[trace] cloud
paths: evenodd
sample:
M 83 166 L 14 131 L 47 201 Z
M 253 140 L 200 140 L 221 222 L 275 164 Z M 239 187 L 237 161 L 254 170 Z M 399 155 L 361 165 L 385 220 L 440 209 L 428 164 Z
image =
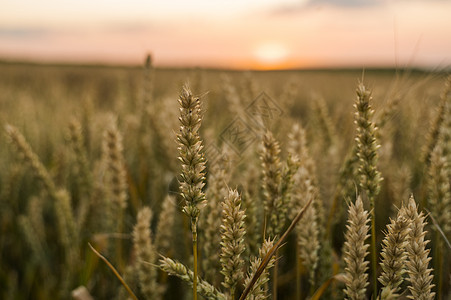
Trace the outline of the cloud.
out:
M 0 38 L 14 38 L 21 39 L 40 38 L 48 35 L 52 32 L 50 30 L 39 28 L 0 28 Z
M 356 9 L 372 7 L 378 7 L 382 6 L 387 5 L 388 1 L 376 0 L 303 0 L 305 1 L 300 0 L 295 2 L 281 4 L 275 7 L 270 11 L 270 15 L 281 16 L 301 13 L 306 11 L 310 11 L 313 9 L 320 9 L 324 7 L 332 7 L 344 9 Z M 395 0 L 391 3 L 424 3 L 422 4 L 441 3 L 447 2 L 450 0 Z
M 382 1 L 374 0 L 309 0 L 302 2 L 287 4 L 280 5 L 274 8 L 270 11 L 270 15 L 281 16 L 293 14 L 296 14 L 314 9 L 320 9 L 324 6 L 336 7 L 345 9 L 356 8 L 363 8 L 381 5 L 384 3 Z
M 109 24 L 105 26 L 104 27 L 105 32 L 114 33 L 139 33 L 148 32 L 152 30 L 155 30 L 155 26 L 154 26 L 148 22 L 147 23 L 143 22 L 119 22 L 115 23 Z
M 382 4 L 382 1 L 372 0 L 310 0 L 307 4 L 307 6 L 311 6 L 324 5 L 322 4 L 340 7 L 364 7 Z

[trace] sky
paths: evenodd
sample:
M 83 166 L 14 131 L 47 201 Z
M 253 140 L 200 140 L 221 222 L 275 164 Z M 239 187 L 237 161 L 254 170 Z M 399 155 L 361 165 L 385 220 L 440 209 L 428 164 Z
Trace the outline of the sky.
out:
M 450 68 L 451 64 L 451 0 L 223 0 L 130 0 L 126 1 L 110 0 L 0 0 L 0 59 L 52 62 L 124 64 L 141 64 L 147 54 L 151 52 L 155 66 L 168 67 L 208 67 L 254 69 L 355 67 L 418 67 L 434 69 Z

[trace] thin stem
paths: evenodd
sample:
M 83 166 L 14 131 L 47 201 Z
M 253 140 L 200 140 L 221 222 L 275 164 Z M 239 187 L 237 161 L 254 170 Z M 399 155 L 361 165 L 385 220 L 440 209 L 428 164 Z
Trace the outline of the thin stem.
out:
M 310 296 L 314 294 L 315 292 L 315 288 L 314 279 L 313 279 L 310 284 L 309 293 Z
M 441 249 L 442 245 L 439 232 L 436 232 L 436 238 L 435 255 L 436 261 L 437 277 L 438 275 L 437 282 L 437 299 L 442 299 L 442 295 L 443 275 L 442 277 L 443 269 L 443 258 Z
M 237 287 L 233 286 L 230 291 L 230 299 L 233 300 L 235 299 L 235 292 L 236 288 Z
M 297 300 L 301 299 L 301 278 L 300 261 L 299 257 L 300 253 L 300 247 L 298 241 L 296 244 L 296 298 Z
M 197 300 L 197 272 L 198 274 L 197 266 L 198 262 L 197 261 L 197 220 L 192 218 L 191 222 L 192 232 L 193 252 L 193 261 L 194 265 L 193 270 L 193 300 Z
M 371 208 L 371 260 L 372 270 L 373 292 L 373 299 L 376 299 L 377 295 L 377 262 L 376 241 L 376 219 L 374 203 L 374 199 L 372 198 L 370 202 Z
M 119 268 L 119 269 L 123 270 L 124 266 L 122 258 L 122 239 L 116 239 L 116 261 L 118 262 Z M 119 214 L 120 214 L 118 222 L 118 234 L 122 234 L 123 228 L 123 210 L 120 210 Z
M 277 285 L 278 283 L 277 279 L 278 275 L 278 261 L 277 258 L 274 264 L 273 273 L 273 289 L 272 294 L 273 292 L 273 300 L 277 300 Z M 275 256 L 278 257 L 278 251 L 277 249 Z

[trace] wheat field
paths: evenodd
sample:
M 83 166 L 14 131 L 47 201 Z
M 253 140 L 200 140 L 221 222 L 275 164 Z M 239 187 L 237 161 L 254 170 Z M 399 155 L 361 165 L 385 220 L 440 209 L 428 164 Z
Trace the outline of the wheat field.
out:
M 449 299 L 451 282 L 450 266 L 451 208 L 451 78 L 444 73 L 413 70 L 372 70 L 240 71 L 201 69 L 154 69 L 149 56 L 143 67 L 61 66 L 0 63 L 0 123 L 0 299 L 395 299 Z

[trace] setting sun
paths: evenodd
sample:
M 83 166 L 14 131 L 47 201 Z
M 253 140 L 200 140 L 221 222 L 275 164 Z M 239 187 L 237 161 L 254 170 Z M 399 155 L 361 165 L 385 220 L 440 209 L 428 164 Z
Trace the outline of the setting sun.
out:
M 257 61 L 261 68 L 273 68 L 285 64 L 289 53 L 288 49 L 283 45 L 279 43 L 265 43 L 260 45 L 255 49 L 254 54 L 257 60 Z

